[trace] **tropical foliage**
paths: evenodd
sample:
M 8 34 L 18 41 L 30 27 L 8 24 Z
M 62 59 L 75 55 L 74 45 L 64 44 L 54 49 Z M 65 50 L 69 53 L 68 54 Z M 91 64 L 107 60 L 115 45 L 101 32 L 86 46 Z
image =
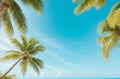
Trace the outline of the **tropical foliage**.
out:
M 26 19 L 24 15 L 24 13 L 23 13 L 21 8 L 17 2 L 20 1 L 25 5 L 32 8 L 33 9 L 38 13 L 41 13 L 42 12 L 43 4 L 42 0 L 0 0 L 0 21 L 1 21 L 3 28 L 4 26 L 5 31 L 8 35 L 12 35 L 14 32 L 12 21 L 13 19 L 13 21 L 16 25 L 20 32 L 25 33 L 26 33 L 27 30 Z
M 41 59 L 37 58 L 34 57 L 34 55 L 38 54 L 40 52 L 44 51 L 44 46 L 40 45 L 39 46 L 39 41 L 33 38 L 30 38 L 28 41 L 25 35 L 23 35 L 21 36 L 22 42 L 19 42 L 17 39 L 13 38 L 12 37 L 11 41 L 15 47 L 17 47 L 18 50 L 12 50 L 6 51 L 7 55 L 1 58 L 0 57 L 0 61 L 13 60 L 17 60 L 7 72 L 0 77 L 0 79 L 1 79 L 11 71 L 14 67 L 15 65 L 16 67 L 16 64 L 20 62 L 21 72 L 22 70 L 22 72 L 24 76 L 27 70 L 28 65 L 32 65 L 30 66 L 39 74 L 40 71 L 43 67 L 43 61 Z
M 120 20 L 120 2 L 119 2 L 115 4 L 109 14 L 107 18 L 108 19 L 104 21 L 100 24 L 99 29 L 98 29 L 100 34 L 101 34 L 103 35 L 99 38 L 98 42 L 99 40 L 99 43 L 103 45 L 102 53 L 104 58 L 106 58 L 107 61 L 108 59 L 110 50 L 117 44 L 120 39 L 120 22 L 119 24 Z
M 82 13 L 87 10 L 91 9 L 93 7 L 97 8 L 95 9 L 100 9 L 101 7 L 105 5 L 106 1 L 107 0 L 73 0 L 73 3 L 79 3 L 79 5 L 75 8 L 74 12 L 76 13 L 74 14 L 78 14 L 77 15 Z

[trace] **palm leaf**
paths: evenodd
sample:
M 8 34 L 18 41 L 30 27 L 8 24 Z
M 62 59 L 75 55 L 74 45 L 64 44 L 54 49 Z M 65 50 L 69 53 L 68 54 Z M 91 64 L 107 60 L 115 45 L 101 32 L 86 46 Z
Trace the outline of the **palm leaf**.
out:
M 110 35 L 104 36 L 103 36 L 98 39 L 98 42 L 102 45 L 106 45 L 110 39 L 111 39 L 113 34 Z
M 38 43 L 39 45 L 39 41 L 34 39 L 35 38 L 30 38 L 28 42 L 28 49 L 27 47 L 28 51 L 33 49 Z
M 79 14 L 89 9 L 94 5 L 95 1 L 96 0 L 83 0 L 75 9 L 75 14 Z
M 16 50 L 8 50 L 10 51 L 6 51 L 6 53 L 17 53 L 21 54 L 21 52 Z
M 14 21 L 18 27 L 18 28 L 21 32 L 26 33 L 27 29 L 25 16 L 24 15 L 21 9 L 17 3 L 13 0 L 13 1 L 10 2 L 10 6 L 9 11 L 12 16 Z
M 117 36 L 113 36 L 109 41 L 104 47 L 102 51 L 102 54 L 105 59 L 108 60 L 108 56 L 111 49 L 116 45 L 118 41 L 118 37 Z
M 5 31 L 8 35 L 9 36 L 13 35 L 14 32 L 12 24 L 10 18 L 8 11 L 9 10 L 5 10 L 2 17 L 2 22 L 4 26 L 5 30 Z
M 41 0 L 21 0 L 24 4 L 34 9 L 36 12 L 41 13 L 43 8 L 43 1 Z
M 108 22 L 112 28 L 116 28 L 115 27 L 120 25 L 119 21 L 120 23 L 120 2 L 116 3 L 112 8 L 112 9 L 109 14 L 107 19 L 108 21 Z
M 23 76 L 24 76 L 27 70 L 28 62 L 27 58 L 26 60 L 21 61 L 21 70 L 23 74 Z
M 34 55 L 42 51 L 44 51 L 45 48 L 43 48 L 45 47 L 40 45 L 33 48 L 33 49 L 29 51 L 29 54 Z
M 29 62 L 31 66 L 37 73 L 39 76 L 39 68 L 35 62 L 30 58 L 29 57 Z
M 24 51 L 28 50 L 27 49 L 27 39 L 25 35 L 23 35 L 21 36 L 23 47 L 24 47 Z
M 96 4 L 95 5 L 97 9 L 98 9 L 105 5 L 106 1 L 107 0 L 96 0 Z
M 15 46 L 21 51 L 23 51 L 24 47 L 23 49 L 23 46 L 17 39 L 13 38 L 11 39 L 10 39 L 14 46 Z
M 17 59 L 22 55 L 18 53 L 12 53 L 14 54 L 10 54 L 5 56 L 1 58 L 0 57 L 0 61 L 5 61 L 15 59 Z
M 108 32 L 112 32 L 110 31 L 115 30 L 111 28 L 107 20 L 106 20 L 102 22 L 99 26 L 98 30 L 100 34 L 101 34 Z
M 38 65 L 40 69 L 43 69 L 44 65 L 43 61 L 37 58 L 33 57 L 30 58 Z

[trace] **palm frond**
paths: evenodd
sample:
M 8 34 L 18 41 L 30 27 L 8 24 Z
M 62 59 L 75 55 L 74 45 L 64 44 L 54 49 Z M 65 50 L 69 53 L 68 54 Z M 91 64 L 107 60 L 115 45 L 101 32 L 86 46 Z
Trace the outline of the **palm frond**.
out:
M 5 31 L 8 35 L 9 36 L 13 35 L 14 32 L 12 24 L 10 18 L 8 11 L 9 10 L 5 10 L 2 17 L 2 22 L 4 26 L 5 30 Z
M 10 51 L 6 51 L 6 53 L 16 53 L 23 54 L 19 51 L 15 50 L 8 50 Z
M 17 3 L 13 0 L 13 1 L 10 2 L 10 6 L 9 11 L 12 16 L 13 19 L 18 27 L 18 28 L 21 32 L 26 33 L 27 29 L 25 16 L 24 15 L 21 9 Z
M 35 62 L 30 58 L 29 57 L 29 62 L 31 66 L 31 67 L 37 72 L 38 76 L 40 71 L 39 68 Z
M 98 39 L 99 44 L 104 45 L 106 45 L 110 39 L 111 39 L 113 34 L 110 35 L 104 36 L 103 36 Z
M 34 8 L 32 9 L 39 13 L 41 13 L 43 9 L 43 1 L 41 0 L 21 0 L 24 4 L 32 8 Z
M 106 1 L 107 0 L 96 0 L 96 4 L 95 5 L 97 9 L 98 9 L 105 5 Z
M 21 37 L 23 46 L 25 51 L 26 49 L 27 51 L 27 40 L 26 35 L 22 35 Z
M 24 76 L 27 70 L 28 64 L 28 60 L 26 59 L 27 60 L 22 60 L 21 63 L 21 69 L 23 76 Z
M 110 31 L 115 30 L 111 28 L 107 20 L 104 21 L 99 25 L 98 32 L 101 34 L 108 32 L 112 32 Z
M 102 54 L 105 59 L 108 60 L 109 53 L 112 48 L 116 45 L 118 41 L 118 37 L 117 36 L 113 36 L 109 41 L 104 47 L 102 50 Z
M 95 0 L 83 0 L 75 9 L 75 14 L 79 14 L 85 11 L 90 9 L 91 7 L 92 9 L 93 4 L 94 6 Z
M 23 46 L 17 39 L 13 38 L 10 39 L 10 40 L 13 44 L 15 46 L 21 51 L 25 50 L 24 49 Z
M 16 53 L 12 53 L 14 54 L 10 54 L 5 56 L 1 58 L 0 57 L 0 61 L 5 61 L 10 60 L 17 59 L 22 56 L 20 55 L 22 54 Z
M 38 65 L 40 69 L 43 69 L 44 65 L 43 61 L 40 59 L 33 57 L 30 58 Z
M 44 51 L 45 48 L 43 48 L 45 47 L 40 45 L 33 48 L 33 49 L 29 51 L 29 54 L 34 55 L 42 51 Z
M 39 41 L 33 38 L 30 38 L 28 42 L 28 49 L 27 47 L 28 51 L 33 49 L 38 43 L 39 45 Z
M 112 8 L 112 9 L 109 14 L 107 19 L 108 21 L 108 22 L 112 28 L 116 28 L 115 27 L 120 25 L 119 21 L 120 23 L 120 2 L 116 3 Z

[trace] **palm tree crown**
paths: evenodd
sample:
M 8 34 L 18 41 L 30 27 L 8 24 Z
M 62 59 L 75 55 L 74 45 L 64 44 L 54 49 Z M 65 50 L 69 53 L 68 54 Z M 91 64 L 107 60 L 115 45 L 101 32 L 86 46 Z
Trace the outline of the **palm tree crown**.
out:
M 104 4 L 105 6 L 106 0 L 73 0 L 74 3 L 80 3 L 75 9 L 75 14 L 80 14 L 87 10 L 88 10 L 94 6 L 95 7 L 97 8 L 95 9 L 98 9 L 102 7 Z
M 103 35 L 98 39 L 99 43 L 103 45 L 102 53 L 104 58 L 106 58 L 107 61 L 108 59 L 109 53 L 112 48 L 117 44 L 120 38 L 120 22 L 119 24 L 120 20 L 120 2 L 117 2 L 112 8 L 112 9 L 109 14 L 106 20 L 101 23 L 98 30 L 99 30 L 99 33 Z
M 18 39 L 12 38 L 11 41 L 12 42 L 14 46 L 16 46 L 18 50 L 10 50 L 6 52 L 8 54 L 4 57 L 0 58 L 1 61 L 8 60 L 16 59 L 14 60 L 18 59 L 18 60 L 14 65 L 13 67 L 12 65 L 12 68 L 7 71 L 6 74 L 9 72 L 10 72 L 11 69 L 19 62 L 21 63 L 20 68 L 21 66 L 21 70 L 24 76 L 27 70 L 28 64 L 30 64 L 33 69 L 39 74 L 40 71 L 43 67 L 43 61 L 41 59 L 37 58 L 36 58 L 33 56 L 44 50 L 44 47 L 42 45 L 38 45 L 39 43 L 39 41 L 34 39 L 35 38 L 29 38 L 31 39 L 27 40 L 25 35 L 23 35 L 21 36 L 22 40 L 22 43 L 17 40 Z
M 3 25 L 5 30 L 8 35 L 12 35 L 14 33 L 13 26 L 11 20 L 12 18 L 14 23 L 15 22 L 16 25 L 20 31 L 20 32 L 25 33 L 26 33 L 27 30 L 26 19 L 23 13 L 21 8 L 18 4 L 17 2 L 19 1 L 17 0 L 0 0 L 0 19 L 2 23 L 2 25 Z M 20 1 L 25 5 L 32 8 L 33 9 L 38 13 L 41 13 L 42 12 L 43 4 L 42 0 L 19 0 Z

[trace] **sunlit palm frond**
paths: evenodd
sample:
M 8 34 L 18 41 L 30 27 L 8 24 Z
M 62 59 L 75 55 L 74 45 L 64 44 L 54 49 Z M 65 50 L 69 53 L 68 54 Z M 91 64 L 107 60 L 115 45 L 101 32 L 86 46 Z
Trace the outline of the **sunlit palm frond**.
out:
M 40 69 L 43 69 L 44 65 L 43 61 L 40 59 L 33 57 L 30 58 L 38 65 Z
M 95 1 L 96 0 L 83 0 L 75 9 L 75 14 L 79 14 L 87 10 L 88 10 L 94 5 Z
M 23 48 L 25 52 L 27 49 L 27 40 L 26 35 L 22 35 L 21 37 L 22 41 L 22 44 L 24 48 Z
M 28 51 L 32 49 L 38 44 L 39 44 L 39 41 L 33 38 L 30 38 L 28 41 L 28 49 L 27 47 Z
M 13 1 L 10 2 L 10 8 L 8 9 L 10 13 L 11 14 L 14 21 L 18 27 L 18 28 L 21 32 L 26 33 L 27 29 L 26 20 L 24 15 L 21 9 L 17 3 L 13 0 Z
M 34 55 L 42 51 L 44 51 L 45 47 L 44 49 L 44 46 L 40 45 L 33 48 L 33 49 L 29 51 L 29 54 Z
M 17 53 L 11 53 L 13 54 L 9 54 L 1 58 L 0 57 L 0 61 L 5 61 L 10 60 L 17 59 L 21 57 L 21 54 Z
M 103 36 L 98 39 L 99 44 L 104 45 L 106 45 L 111 38 L 112 38 L 113 34 L 110 35 L 104 36 Z
M 111 49 L 116 45 L 118 41 L 118 37 L 117 36 L 113 36 L 109 41 L 104 47 L 102 51 L 102 54 L 105 59 L 108 60 L 108 56 Z
M 21 63 L 20 68 L 21 66 L 21 71 L 23 75 L 24 76 L 27 70 L 28 64 L 28 60 L 26 59 L 27 60 L 22 60 Z
M 99 25 L 98 32 L 101 34 L 108 32 L 112 32 L 110 31 L 115 30 L 111 28 L 107 20 L 104 21 Z
M 106 1 L 107 0 L 96 0 L 96 4 L 95 5 L 97 9 L 98 9 L 105 5 Z
M 17 39 L 13 38 L 10 39 L 10 40 L 13 44 L 15 46 L 21 51 L 23 51 L 24 47 L 23 46 Z
M 32 8 L 34 8 L 32 9 L 39 13 L 41 13 L 43 9 L 43 1 L 41 0 L 21 0 L 24 4 Z
M 2 21 L 5 31 L 8 35 L 9 36 L 13 35 L 14 31 L 13 28 L 10 17 L 8 11 L 9 10 L 5 10 L 2 17 Z
M 39 76 L 40 71 L 39 68 L 35 62 L 30 58 L 29 57 L 29 62 L 31 66 L 37 73 Z
M 107 19 L 108 21 L 108 22 L 112 28 L 115 28 L 116 26 L 120 26 L 120 2 L 116 3 L 112 8 L 112 9 L 109 14 Z
M 21 54 L 21 52 L 16 50 L 8 50 L 10 51 L 6 51 L 6 53 L 17 53 Z

